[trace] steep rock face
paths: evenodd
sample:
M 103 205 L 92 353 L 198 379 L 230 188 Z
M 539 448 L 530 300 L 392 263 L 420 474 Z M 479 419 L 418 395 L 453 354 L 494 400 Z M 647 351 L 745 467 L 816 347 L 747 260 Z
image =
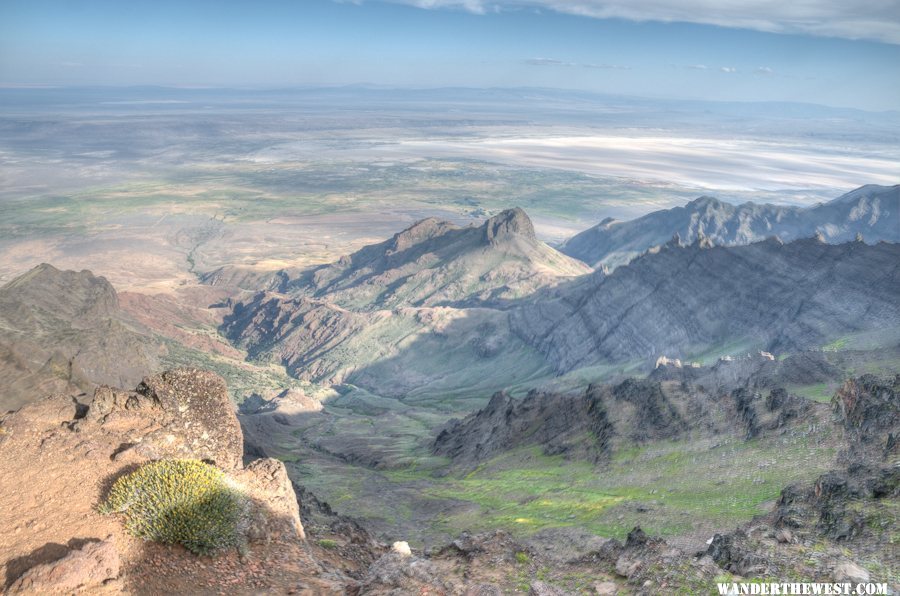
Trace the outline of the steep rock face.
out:
M 643 379 L 628 379 L 616 385 L 593 384 L 581 396 L 532 391 L 524 398 L 516 399 L 503 392 L 495 394 L 486 407 L 460 420 L 452 420 L 442 428 L 432 444 L 433 453 L 452 459 L 458 465 L 473 466 L 506 451 L 526 446 L 540 446 L 545 455 L 564 455 L 568 458 L 602 461 L 617 450 L 655 441 L 702 436 L 736 435 L 743 439 L 783 432 L 789 425 L 801 421 L 812 422 L 824 417 L 821 412 L 814 414 L 809 402 L 780 388 L 773 388 L 767 396 L 742 388 L 729 393 L 709 392 L 701 387 L 673 382 L 660 382 Z
M 871 375 L 847 380 L 832 399 L 832 406 L 837 422 L 844 430 L 845 445 L 838 457 L 846 466 L 823 474 L 812 486 L 791 485 L 782 491 L 773 517 L 775 526 L 799 533 L 817 532 L 844 545 L 852 545 L 857 552 L 886 554 L 885 563 L 896 568 L 900 561 L 900 553 L 890 542 L 896 534 L 897 518 L 895 510 L 900 491 L 900 450 L 896 449 L 894 437 L 900 436 L 900 378 L 881 379 Z
M 227 317 L 223 328 L 229 339 L 247 347 L 250 358 L 271 357 L 283 363 L 291 374 L 305 380 L 338 379 L 342 371 L 341 362 L 328 359 L 329 353 L 339 349 L 348 341 L 390 314 L 358 313 L 318 300 L 303 297 L 289 298 L 280 295 L 264 293 L 256 296 L 251 302 L 238 304 L 231 316 Z
M 519 401 L 502 392 L 495 394 L 486 407 L 462 420 L 451 421 L 439 434 L 432 445 L 435 454 L 449 457 L 458 463 L 471 464 L 485 460 L 504 451 L 526 445 L 541 445 L 546 455 L 566 454 L 573 455 L 577 453 L 597 460 L 605 454 L 611 429 L 603 403 L 597 400 L 591 391 L 580 397 L 539 393 L 535 391 Z
M 120 310 L 116 292 L 105 278 L 95 276 L 88 271 L 61 271 L 44 263 L 0 287 L 0 410 L 13 409 L 40 395 L 56 391 L 81 393 L 102 384 L 133 386 L 146 371 L 156 367 L 162 345 Z
M 870 451 L 877 458 L 900 457 L 900 374 L 889 381 L 884 381 L 873 375 L 865 375 L 861 377 L 847 380 L 835 394 L 832 399 L 832 407 L 841 422 L 850 444 L 853 449 L 849 457 L 861 457 L 860 452 Z
M 825 241 L 832 243 L 848 242 L 860 235 L 868 242 L 887 241 L 900 242 L 900 186 L 886 187 L 868 184 L 827 203 L 805 208 L 749 203 L 734 205 L 705 196 L 673 209 L 657 211 L 637 219 L 625 222 L 606 219 L 599 224 L 569 239 L 560 249 L 564 253 L 596 267 L 622 265 L 649 249 L 663 244 L 676 233 L 687 244 L 699 239 L 705 243 L 730 246 L 753 243 L 775 235 L 785 241 L 811 237 L 820 232 Z
M 784 244 L 774 239 L 746 246 L 701 248 L 697 242 L 687 248 L 675 240 L 608 275 L 599 272 L 556 289 L 551 296 L 510 312 L 512 329 L 544 354 L 559 373 L 594 364 L 655 358 L 662 354 L 682 359 L 731 342 L 744 342 L 769 351 L 793 351 L 822 346 L 830 340 L 853 333 L 898 330 L 900 322 L 900 244 L 881 243 L 871 246 L 858 241 L 834 246 L 810 239 Z

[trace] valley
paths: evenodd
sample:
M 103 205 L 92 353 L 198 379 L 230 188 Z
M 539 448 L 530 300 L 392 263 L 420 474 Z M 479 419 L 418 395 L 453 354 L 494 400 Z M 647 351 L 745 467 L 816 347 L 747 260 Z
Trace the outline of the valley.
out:
M 421 584 L 462 586 L 459 557 L 512 594 L 545 580 L 579 594 L 606 579 L 636 594 L 645 580 L 692 587 L 721 575 L 752 576 L 753 558 L 768 548 L 767 569 L 814 579 L 848 558 L 880 580 L 900 583 L 896 546 L 897 374 L 900 369 L 900 194 L 893 172 L 898 123 L 829 107 L 784 123 L 757 114 L 754 127 L 730 118 L 726 105 L 629 102 L 628 117 L 598 110 L 619 100 L 590 95 L 552 110 L 535 110 L 528 91 L 486 98 L 462 89 L 438 107 L 412 109 L 398 96 L 376 90 L 360 92 L 380 110 L 374 118 L 356 94 L 322 90 L 256 97 L 237 107 L 212 90 L 155 90 L 185 103 L 98 108 L 89 92 L 61 115 L 29 106 L 29 91 L 0 90 L 9 110 L 0 119 L 5 186 L 0 197 L 0 412 L 0 430 L 15 428 L 15 443 L 40 454 L 43 442 L 88 448 L 61 430 L 95 432 L 107 457 L 91 473 L 120 473 L 118 456 L 158 447 L 139 413 L 153 411 L 153 424 L 180 438 L 172 424 L 184 411 L 147 392 L 171 378 L 200 379 L 241 429 L 227 457 L 265 464 L 290 478 L 311 537 L 303 545 L 303 569 L 335 569 L 318 587 L 343 585 L 382 594 L 378 564 L 399 565 L 385 545 L 405 540 L 430 568 Z M 822 481 L 837 474 L 852 488 L 823 504 Z M 699 108 L 722 126 L 707 139 L 695 138 Z M 504 559 L 503 569 L 482 568 L 475 551 Z M 419 589 L 415 573 L 403 572 L 397 590 Z M 808 170 L 772 165 L 810 159 Z M 87 126 L 97 148 L 76 142 Z M 589 113 L 580 138 L 570 137 L 573 118 L 584 124 Z M 659 154 L 651 168 L 639 158 L 645 150 Z M 96 423 L 97 407 L 119 413 Z M 118 415 L 135 437 L 119 436 Z M 801 538 L 775 539 L 787 526 Z M 138 557 L 134 573 L 151 574 Z M 740 166 L 746 177 L 721 177 Z M 814 131 L 823 146 L 803 140 Z M 783 525 L 789 514 L 807 521 Z

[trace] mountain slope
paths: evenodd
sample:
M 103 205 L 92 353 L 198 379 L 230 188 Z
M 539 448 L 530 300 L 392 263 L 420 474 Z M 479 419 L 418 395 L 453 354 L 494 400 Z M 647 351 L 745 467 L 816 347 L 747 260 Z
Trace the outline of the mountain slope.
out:
M 156 340 L 152 340 L 120 310 L 116 292 L 105 278 L 95 276 L 88 271 L 62 271 L 43 263 L 0 288 L 0 410 L 13 409 L 44 393 L 55 391 L 78 392 L 87 391 L 100 384 L 133 385 L 156 366 L 160 346 Z
M 745 246 L 704 248 L 700 241 L 686 248 L 675 240 L 606 275 L 602 271 L 554 290 L 555 295 L 510 311 L 512 330 L 543 353 L 560 374 L 583 366 L 664 356 L 690 358 L 729 346 L 755 347 L 780 352 L 819 347 L 833 340 L 860 333 L 881 333 L 881 341 L 896 342 L 900 328 L 900 244 L 879 243 L 873 246 L 858 241 L 833 246 L 811 238 L 786 244 L 774 239 Z
M 609 218 L 569 239 L 559 250 L 564 253 L 596 267 L 621 265 L 650 248 L 664 243 L 676 233 L 688 244 L 703 236 L 716 245 L 744 245 L 776 235 L 785 242 L 821 234 L 827 242 L 838 243 L 854 240 L 859 233 L 868 243 L 883 240 L 894 242 L 900 241 L 900 185 L 891 187 L 866 185 L 827 203 L 808 208 L 781 206 L 748 202 L 737 206 L 706 196 L 694 200 L 684 206 L 654 212 L 634 220 L 622 222 Z
M 516 208 L 499 213 L 480 226 L 461 227 L 433 218 L 422 220 L 384 242 L 366 247 L 331 264 L 314 269 L 285 284 L 283 288 L 289 293 L 314 296 L 345 307 L 371 311 L 402 306 L 435 306 L 464 302 L 471 304 L 519 297 L 556 281 L 560 277 L 580 275 L 589 271 L 583 264 L 558 252 L 536 239 L 532 223 L 523 210 Z
M 588 267 L 537 241 L 530 218 L 520 209 L 511 209 L 489 219 L 482 226 L 461 227 L 434 219 L 422 220 L 384 242 L 368 246 L 335 262 L 283 280 L 276 292 L 263 292 L 235 306 L 222 328 L 228 338 L 247 349 L 252 359 L 280 361 L 293 376 L 317 382 L 358 384 L 382 395 L 414 396 L 423 391 L 435 394 L 460 391 L 493 393 L 497 388 L 548 372 L 542 358 L 509 331 L 508 318 L 499 306 L 591 271 Z

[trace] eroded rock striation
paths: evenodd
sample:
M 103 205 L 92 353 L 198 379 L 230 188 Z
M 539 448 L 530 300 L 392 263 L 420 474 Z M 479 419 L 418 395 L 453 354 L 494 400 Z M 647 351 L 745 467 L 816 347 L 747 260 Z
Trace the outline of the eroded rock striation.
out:
M 832 339 L 853 334 L 895 332 L 900 325 L 900 244 L 851 242 L 833 246 L 811 238 L 785 244 L 771 239 L 746 246 L 701 248 L 697 243 L 685 247 L 674 241 L 657 251 L 652 251 L 607 275 L 600 272 L 549 292 L 546 298 L 510 311 L 511 328 L 523 339 L 542 352 L 559 373 L 585 366 L 638 359 L 651 361 L 661 354 L 686 360 L 693 354 L 733 343 L 747 343 L 769 352 L 782 353 L 820 347 Z

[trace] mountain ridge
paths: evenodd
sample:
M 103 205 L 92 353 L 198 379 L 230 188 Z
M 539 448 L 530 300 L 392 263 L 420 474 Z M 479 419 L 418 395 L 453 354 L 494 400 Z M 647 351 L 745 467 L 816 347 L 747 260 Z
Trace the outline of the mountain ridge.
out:
M 827 242 L 838 243 L 853 240 L 860 234 L 866 241 L 900 241 L 900 185 L 889 187 L 874 185 L 865 185 L 828 202 L 806 207 L 783 206 L 748 202 L 736 205 L 705 195 L 678 207 L 653 212 L 633 220 L 619 221 L 607 218 L 596 225 L 568 239 L 559 247 L 560 251 L 596 268 L 604 266 L 613 267 L 626 263 L 645 251 L 664 242 L 676 233 L 689 244 L 702 235 L 714 243 L 731 246 L 751 243 L 774 235 L 787 242 L 822 233 Z
M 773 238 L 740 247 L 708 247 L 699 239 L 687 247 L 676 238 L 608 274 L 600 271 L 550 291 L 541 299 L 509 311 L 512 330 L 545 355 L 560 374 L 582 366 L 664 356 L 684 358 L 735 342 L 745 342 L 770 351 L 786 352 L 818 347 L 831 339 L 861 332 L 896 332 L 900 325 L 900 244 L 882 242 L 870 246 L 858 240 L 834 246 L 811 238 L 785 243 Z

